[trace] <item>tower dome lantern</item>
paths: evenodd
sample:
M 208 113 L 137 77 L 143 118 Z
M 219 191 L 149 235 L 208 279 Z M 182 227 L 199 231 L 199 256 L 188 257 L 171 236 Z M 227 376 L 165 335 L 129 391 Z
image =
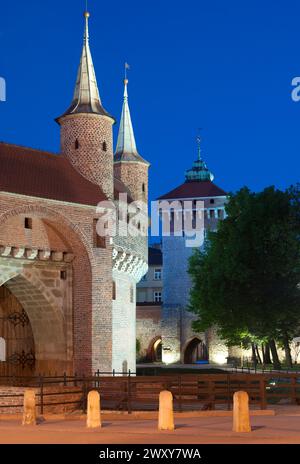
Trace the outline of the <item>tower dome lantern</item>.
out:
M 199 181 L 197 182 L 206 181 L 213 181 L 214 177 L 213 173 L 209 170 L 205 162 L 202 158 L 201 153 L 201 140 L 202 140 L 200 136 L 197 136 L 197 145 L 198 155 L 197 160 L 195 160 L 191 168 L 187 170 L 186 169 L 185 176 L 186 182 L 192 182 Z

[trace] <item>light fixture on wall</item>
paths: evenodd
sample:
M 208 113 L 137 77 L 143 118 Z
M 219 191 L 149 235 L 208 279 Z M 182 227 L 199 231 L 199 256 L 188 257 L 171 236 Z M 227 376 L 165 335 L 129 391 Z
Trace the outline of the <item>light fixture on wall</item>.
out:
M 227 362 L 227 358 L 226 354 L 222 352 L 219 352 L 213 355 L 212 355 L 210 359 L 214 362 L 218 364 L 226 364 Z

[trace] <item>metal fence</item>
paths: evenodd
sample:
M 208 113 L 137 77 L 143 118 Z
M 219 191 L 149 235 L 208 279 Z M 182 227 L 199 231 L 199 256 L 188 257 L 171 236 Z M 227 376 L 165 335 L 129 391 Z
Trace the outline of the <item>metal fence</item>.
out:
M 300 375 L 300 368 L 295 368 L 297 367 L 292 368 L 281 366 L 279 370 L 272 365 L 256 364 L 251 362 L 247 362 L 242 365 L 240 364 L 233 364 L 229 366 L 222 366 L 222 369 L 234 373 L 259 373 L 263 374 L 272 373 L 293 374 Z

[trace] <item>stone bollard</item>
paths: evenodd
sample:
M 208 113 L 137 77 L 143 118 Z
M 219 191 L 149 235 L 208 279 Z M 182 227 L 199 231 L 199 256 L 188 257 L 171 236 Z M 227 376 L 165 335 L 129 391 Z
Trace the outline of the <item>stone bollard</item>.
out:
M 171 392 L 166 390 L 165 390 L 161 392 L 160 391 L 159 400 L 159 418 L 158 429 L 161 430 L 170 430 L 174 431 L 174 426 L 173 403 L 173 397 Z
M 36 425 L 36 402 L 35 391 L 33 390 L 25 390 L 24 395 L 24 401 L 23 418 L 22 425 Z
M 90 428 L 94 428 L 101 427 L 100 401 L 100 396 L 98 392 L 94 390 L 88 393 L 87 417 L 87 427 Z
M 251 432 L 250 418 L 249 407 L 249 401 L 248 392 L 239 391 L 234 393 L 233 400 L 233 432 Z

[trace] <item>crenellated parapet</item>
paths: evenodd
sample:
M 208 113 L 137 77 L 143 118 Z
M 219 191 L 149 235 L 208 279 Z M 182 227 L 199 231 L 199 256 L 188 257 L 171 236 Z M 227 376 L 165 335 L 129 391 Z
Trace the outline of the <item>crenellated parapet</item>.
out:
M 145 259 L 139 256 L 135 255 L 130 251 L 124 249 L 124 248 L 115 245 L 112 252 L 113 264 L 113 270 L 116 271 L 127 274 L 131 277 L 137 282 L 141 279 L 143 275 L 145 275 L 148 270 L 148 265 Z

